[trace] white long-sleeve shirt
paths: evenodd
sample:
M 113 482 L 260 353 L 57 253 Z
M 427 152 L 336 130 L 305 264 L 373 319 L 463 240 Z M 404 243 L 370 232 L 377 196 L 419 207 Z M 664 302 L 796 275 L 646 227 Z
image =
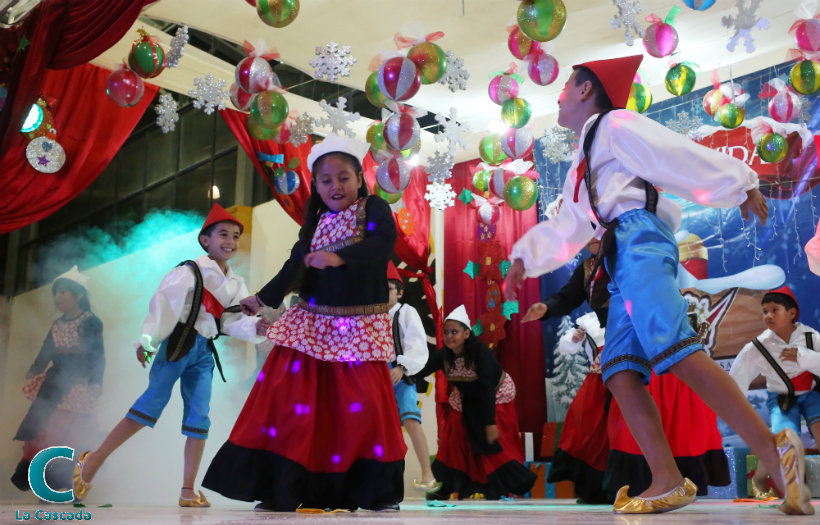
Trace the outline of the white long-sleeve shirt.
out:
M 149 302 L 149 312 L 142 325 L 142 335 L 138 344 L 147 350 L 156 351 L 161 342 L 169 337 L 177 323 L 186 321 L 191 310 L 195 284 L 195 279 L 192 269 L 184 265 L 173 268 L 164 278 Z M 225 307 L 237 304 L 249 294 L 243 279 L 229 268 L 226 275 L 217 264 L 205 254 L 195 260 L 201 271 L 204 287 Z M 225 313 L 222 317 L 222 331 L 227 334 L 252 343 L 262 342 L 265 337 L 256 335 L 256 325 L 259 319 L 238 313 Z M 197 332 L 208 339 L 217 336 L 217 327 L 214 317 L 202 306 L 199 311 L 194 327 Z
M 820 376 L 820 333 L 813 329 L 798 322 L 787 343 L 770 329 L 765 330 L 758 338 L 763 345 L 780 366 L 789 378 L 793 378 L 807 371 Z M 766 386 L 768 391 L 780 394 L 784 394 L 789 391 L 786 385 L 757 348 L 750 342 L 745 345 L 734 361 L 730 370 L 730 374 L 744 393 L 748 390 L 749 385 L 757 376 L 762 374 L 766 379 Z M 782 360 L 781 356 L 783 349 L 790 347 L 797 348 L 797 362 Z M 806 343 L 805 332 L 812 333 L 814 351 L 807 348 Z M 794 392 L 798 395 L 807 392 L 807 389 Z
M 591 168 L 599 212 L 604 220 L 610 221 L 629 210 L 645 208 L 646 197 L 644 180 L 671 194 L 708 206 L 727 208 L 737 206 L 745 201 L 747 191 L 758 186 L 757 174 L 741 160 L 698 144 L 644 116 L 629 110 L 615 110 L 604 116 L 591 146 Z M 556 216 L 533 227 L 513 246 L 509 259 L 522 259 L 527 277 L 533 277 L 553 271 L 570 261 L 594 235 L 599 238 L 603 235 L 604 227 L 590 225 L 598 223 L 591 209 L 585 183 L 581 182 L 578 194 L 578 202 L 574 202 L 576 174 L 583 152 L 580 146 L 563 185 L 563 202 Z M 680 227 L 681 211 L 677 204 L 660 194 L 656 215 L 674 232 Z M 597 116 L 593 115 L 584 125 L 579 141 L 582 145 L 587 132 Z
M 809 268 L 815 275 L 820 275 L 820 222 L 818 222 L 816 233 L 813 238 L 809 240 L 805 246 L 805 252 L 807 256 Z
M 392 321 L 398 310 L 399 335 L 401 339 L 403 354 L 396 357 L 397 364 L 405 367 L 407 375 L 414 375 L 422 370 L 428 358 L 427 340 L 421 318 L 416 309 L 408 304 L 396 303 L 388 312 Z
M 576 319 L 576 323 L 579 327 L 584 329 L 586 333 L 595 343 L 598 347 L 593 349 L 587 337 L 577 342 L 572 341 L 575 331 L 574 329 L 567 330 L 559 340 L 558 344 L 555 351 L 560 354 L 573 354 L 578 352 L 584 350 L 590 363 L 594 361 L 593 355 L 598 353 L 605 343 L 605 327 L 601 327 L 600 322 L 597 316 L 594 312 L 590 312 Z

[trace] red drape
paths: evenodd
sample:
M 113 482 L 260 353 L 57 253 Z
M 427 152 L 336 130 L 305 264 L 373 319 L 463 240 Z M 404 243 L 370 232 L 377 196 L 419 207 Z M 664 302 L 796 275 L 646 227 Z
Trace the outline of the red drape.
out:
M 4 55 L 0 60 L 0 65 L 8 61 L 2 76 L 7 88 L 6 109 L 0 113 L 0 157 L 4 156 L 11 146 L 12 137 L 21 126 L 31 106 L 40 95 L 47 69 L 66 69 L 78 66 L 94 58 L 110 47 L 121 38 L 137 18 L 142 8 L 156 0 L 47 0 L 38 5 L 19 27 L 0 31 L 0 48 Z M 18 42 L 23 34 L 31 44 L 18 51 Z
M 98 176 L 123 144 L 155 96 L 158 88 L 146 83 L 144 96 L 138 104 L 129 108 L 120 108 L 105 93 L 105 83 L 110 71 L 90 64 L 86 64 L 70 69 L 44 71 L 41 94 L 54 101 L 53 114 L 57 141 L 65 151 L 67 160 L 60 170 L 52 174 L 41 173 L 30 166 L 26 158 L 25 149 L 30 140 L 17 131 L 7 138 L 6 153 L 0 161 L 0 179 L 3 189 L 0 193 L 0 234 L 12 231 L 50 215 L 77 195 Z
M 512 320 L 505 324 L 506 338 L 500 342 L 497 351 L 498 360 L 515 381 L 517 393 L 515 402 L 522 432 L 534 432 L 535 444 L 540 442 L 541 429 L 546 419 L 545 373 L 540 322 L 519 324 L 520 315 L 512 315 Z M 469 261 L 478 262 L 477 216 L 476 209 L 458 201 L 445 211 L 445 226 L 444 311 L 445 315 L 461 304 L 465 305 L 473 323 L 485 312 L 485 296 L 488 286 L 486 282 L 470 278 L 463 270 Z M 535 206 L 521 213 L 503 205 L 501 218 L 496 224 L 496 238 L 501 244 L 506 257 L 512 246 L 528 229 L 537 223 L 537 211 Z M 473 191 L 472 175 L 478 160 L 456 164 L 452 171 L 453 176 L 449 181 L 458 196 L 464 188 Z M 528 279 L 519 297 L 519 308 L 522 313 L 533 303 L 540 301 L 540 285 L 538 279 Z

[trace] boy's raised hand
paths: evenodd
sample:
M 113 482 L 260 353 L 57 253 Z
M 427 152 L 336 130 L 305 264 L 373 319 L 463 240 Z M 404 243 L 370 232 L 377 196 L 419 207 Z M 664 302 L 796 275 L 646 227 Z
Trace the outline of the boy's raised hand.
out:
M 522 259 L 516 259 L 514 260 L 505 277 L 503 288 L 503 292 L 506 299 L 514 302 L 517 298 L 518 293 L 525 279 L 525 271 Z
M 765 225 L 768 215 L 768 205 L 766 199 L 758 189 L 754 187 L 754 189 L 747 191 L 747 199 L 739 206 L 744 220 L 750 220 L 750 212 L 759 218 L 761 225 Z
M 545 315 L 548 309 L 547 305 L 541 302 L 532 304 L 520 321 L 522 323 L 528 322 L 540 319 Z

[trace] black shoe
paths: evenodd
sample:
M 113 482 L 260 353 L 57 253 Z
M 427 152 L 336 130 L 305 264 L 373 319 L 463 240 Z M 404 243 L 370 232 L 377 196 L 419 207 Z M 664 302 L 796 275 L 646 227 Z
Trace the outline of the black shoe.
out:
M 11 478 L 11 482 L 20 490 L 24 492 L 30 490 L 30 487 L 28 479 L 28 473 L 30 461 L 26 460 L 21 460 L 17 465 L 14 473 Z
M 389 503 L 377 505 L 371 509 L 376 512 L 396 512 L 400 511 L 400 507 L 398 503 Z
M 254 512 L 276 512 L 277 510 L 275 504 L 272 502 L 263 502 L 258 503 L 254 508 Z

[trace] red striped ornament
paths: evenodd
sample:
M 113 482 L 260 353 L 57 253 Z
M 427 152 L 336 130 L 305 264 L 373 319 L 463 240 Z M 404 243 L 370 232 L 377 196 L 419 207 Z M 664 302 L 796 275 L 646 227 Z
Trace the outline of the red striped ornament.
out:
M 513 159 L 522 158 L 528 155 L 532 151 L 534 143 L 534 137 L 532 131 L 525 127 L 520 128 L 510 128 L 503 134 L 502 149 L 506 155 Z
M 385 192 L 394 194 L 402 192 L 409 184 L 410 180 L 410 169 L 404 160 L 399 158 L 390 158 L 379 165 L 377 169 L 377 181 L 380 188 Z
M 507 182 L 516 176 L 515 172 L 508 170 L 503 167 L 498 167 L 492 171 L 489 183 L 490 191 L 496 196 L 501 199 L 504 199 L 504 188 Z
M 414 117 L 407 113 L 396 113 L 389 117 L 384 125 L 383 132 L 383 136 L 386 143 L 395 150 L 401 151 L 412 148 L 418 143 L 420 134 L 420 126 Z
M 768 106 L 768 110 L 771 117 L 778 122 L 787 123 L 798 117 L 802 108 L 802 104 L 799 96 L 787 90 L 783 90 L 774 95 L 769 102 Z
M 549 85 L 556 79 L 559 72 L 559 66 L 557 60 L 550 54 L 543 52 L 538 52 L 531 57 L 528 68 L 528 73 L 531 80 L 538 85 L 543 86 Z
M 406 57 L 394 57 L 384 62 L 378 71 L 377 77 L 379 88 L 384 95 L 391 100 L 400 101 L 409 99 L 416 94 L 421 84 L 421 75 L 419 70 L 415 63 L 410 59 Z

